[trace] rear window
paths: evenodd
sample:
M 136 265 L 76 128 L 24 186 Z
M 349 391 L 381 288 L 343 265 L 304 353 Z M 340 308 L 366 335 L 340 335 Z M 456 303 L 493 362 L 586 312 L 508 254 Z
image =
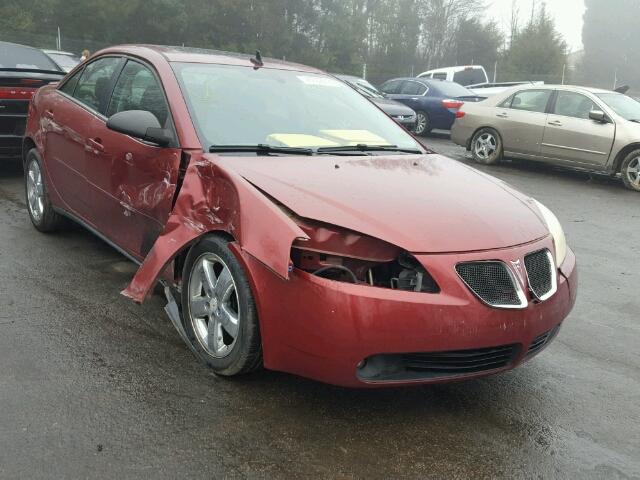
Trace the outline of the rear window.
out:
M 433 85 L 442 95 L 453 98 L 467 96 L 474 96 L 474 93 L 462 86 L 456 83 L 452 82 L 444 82 Z
M 43 52 L 38 50 L 23 46 L 0 42 L 0 68 L 27 69 L 34 69 L 56 71 L 60 71 L 56 64 Z
M 48 56 L 52 58 L 58 65 L 64 69 L 70 70 L 80 63 L 80 58 L 71 55 L 55 53 L 49 53 Z
M 472 68 L 470 69 L 466 69 L 462 71 L 457 72 L 454 74 L 453 81 L 463 86 L 472 85 L 483 83 L 486 83 L 488 79 L 487 79 L 486 75 L 482 69 L 478 68 Z

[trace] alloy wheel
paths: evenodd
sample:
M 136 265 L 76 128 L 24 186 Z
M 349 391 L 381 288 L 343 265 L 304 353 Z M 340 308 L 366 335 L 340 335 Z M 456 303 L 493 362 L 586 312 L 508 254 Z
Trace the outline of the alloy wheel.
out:
M 475 144 L 475 153 L 480 159 L 485 160 L 489 159 L 497 150 L 497 141 L 494 135 L 490 133 L 484 133 L 477 138 Z
M 640 157 L 637 157 L 630 161 L 628 165 L 625 173 L 631 185 L 640 190 Z
M 36 222 L 40 222 L 44 213 L 44 191 L 42 174 L 38 163 L 36 160 L 32 160 L 29 164 L 27 175 L 27 194 L 28 206 L 31 214 Z
M 416 134 L 420 135 L 424 133 L 427 127 L 427 118 L 425 114 L 421 112 L 417 114 L 417 117 L 415 131 Z
M 190 320 L 198 341 L 208 354 L 217 358 L 226 357 L 233 349 L 238 338 L 241 316 L 236 285 L 229 267 L 220 257 L 212 253 L 205 253 L 197 259 L 192 270 L 189 285 L 189 308 Z

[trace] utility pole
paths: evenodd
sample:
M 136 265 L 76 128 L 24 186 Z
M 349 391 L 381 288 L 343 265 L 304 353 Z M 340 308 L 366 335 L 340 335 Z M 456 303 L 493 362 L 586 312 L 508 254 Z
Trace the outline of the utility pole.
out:
M 57 50 L 62 50 L 61 43 L 61 33 L 59 25 L 57 28 Z
M 362 78 L 366 80 L 367 76 L 367 65 L 365 62 L 363 65 L 362 74 Z
M 562 83 L 560 84 L 564 85 L 565 83 L 565 76 L 566 68 L 566 64 L 563 65 L 562 76 Z

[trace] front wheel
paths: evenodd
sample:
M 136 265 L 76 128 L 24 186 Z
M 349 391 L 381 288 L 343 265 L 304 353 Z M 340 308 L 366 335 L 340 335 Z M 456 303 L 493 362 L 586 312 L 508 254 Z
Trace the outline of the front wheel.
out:
M 490 128 L 483 128 L 476 133 L 473 138 L 471 144 L 473 159 L 478 163 L 489 165 L 497 164 L 502 158 L 503 151 L 502 142 L 499 134 L 494 130 Z
M 232 376 L 253 371 L 262 365 L 261 339 L 255 302 L 245 272 L 228 247 L 228 241 L 218 236 L 208 236 L 192 248 L 188 255 L 183 269 L 182 302 L 183 325 L 189 341 L 200 360 L 209 366 L 217 375 Z
M 430 133 L 432 129 L 429 116 L 425 112 L 419 111 L 416 114 L 416 125 L 414 131 L 415 134 L 421 136 Z
M 640 191 L 640 150 L 635 150 L 628 155 L 624 160 L 621 167 L 621 174 L 624 185 L 629 189 L 636 191 Z

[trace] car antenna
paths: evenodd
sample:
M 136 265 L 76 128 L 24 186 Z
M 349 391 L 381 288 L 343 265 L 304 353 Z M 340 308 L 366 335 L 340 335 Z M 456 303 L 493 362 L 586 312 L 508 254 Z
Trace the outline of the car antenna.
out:
M 257 50 L 254 58 L 249 59 L 254 66 L 254 70 L 256 70 L 264 66 L 264 64 L 262 60 L 261 54 L 259 50 Z

